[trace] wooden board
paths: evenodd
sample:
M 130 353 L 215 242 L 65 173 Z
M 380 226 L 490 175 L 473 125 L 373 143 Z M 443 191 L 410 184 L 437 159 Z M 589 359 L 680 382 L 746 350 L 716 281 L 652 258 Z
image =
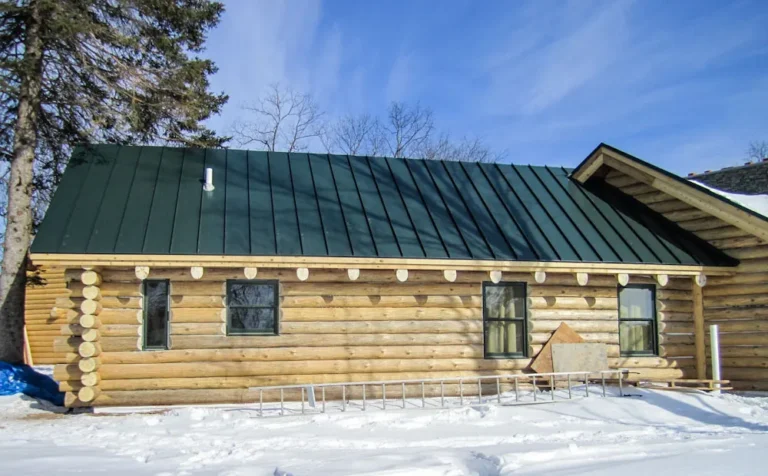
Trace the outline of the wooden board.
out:
M 531 364 L 531 368 L 538 373 L 550 373 L 554 371 L 552 356 L 552 345 L 558 343 L 583 343 L 584 339 L 566 324 L 562 323 L 552 335 L 544 346 L 541 351 Z
M 600 343 L 556 343 L 551 345 L 552 359 L 554 372 L 589 372 L 605 370 L 609 369 L 607 354 L 607 345 Z

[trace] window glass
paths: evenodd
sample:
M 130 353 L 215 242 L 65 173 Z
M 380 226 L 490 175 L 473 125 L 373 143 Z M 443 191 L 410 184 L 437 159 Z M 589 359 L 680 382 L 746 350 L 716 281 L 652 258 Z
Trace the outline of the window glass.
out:
M 484 283 L 483 288 L 483 304 L 485 356 L 490 358 L 501 357 L 523 357 L 527 354 L 526 331 L 526 283 L 500 283 L 496 284 Z
M 278 334 L 279 326 L 278 318 L 279 314 L 278 303 L 278 283 L 274 281 L 245 282 L 241 281 L 227 281 L 228 334 L 232 335 L 243 334 Z
M 657 333 L 655 295 L 655 287 L 651 285 L 631 285 L 624 287 L 619 287 L 618 299 L 619 303 L 619 339 L 621 355 L 657 355 Z
M 168 330 L 169 326 L 168 321 L 168 281 L 164 280 L 144 280 L 144 317 L 143 321 L 144 343 L 144 349 L 168 349 Z

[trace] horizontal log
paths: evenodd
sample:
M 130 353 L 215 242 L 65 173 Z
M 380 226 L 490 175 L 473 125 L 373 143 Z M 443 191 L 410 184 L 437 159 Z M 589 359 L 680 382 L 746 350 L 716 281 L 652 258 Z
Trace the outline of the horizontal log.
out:
M 101 362 L 111 364 L 138 364 L 161 363 L 199 362 L 263 361 L 268 362 L 275 361 L 320 360 L 368 359 L 396 359 L 483 358 L 484 350 L 482 345 L 453 345 L 413 346 L 361 346 L 315 347 L 308 349 L 304 347 L 289 347 L 266 349 L 208 349 L 174 350 L 159 352 L 111 352 L 101 355 Z
M 768 319 L 768 306 L 764 307 L 742 308 L 735 307 L 731 308 L 718 308 L 720 309 L 705 308 L 704 317 L 707 322 L 712 323 L 717 323 L 717 321 L 736 319 Z
M 316 322 L 331 321 L 374 320 L 389 321 L 412 320 L 459 320 L 482 319 L 482 309 L 478 308 L 366 308 L 287 308 L 282 310 L 281 318 L 286 322 L 300 322 L 311 321 Z
M 460 371 L 501 370 L 522 370 L 528 366 L 528 359 L 516 360 L 497 359 L 491 360 L 469 359 L 374 359 L 368 360 L 285 361 L 275 362 L 223 362 L 209 363 L 205 362 L 148 364 L 104 364 L 99 369 L 102 380 L 143 378 L 194 377 L 229 377 L 266 375 L 362 373 L 407 372 Z M 79 379 L 82 372 L 75 365 L 56 366 L 54 373 L 59 380 Z
M 658 213 L 664 213 L 673 211 L 689 209 L 691 205 L 676 199 L 660 202 L 656 202 L 647 206 Z
M 728 367 L 722 366 L 722 378 L 730 380 L 749 380 L 768 381 L 768 369 L 762 368 L 750 368 Z
M 650 204 L 670 200 L 671 196 L 663 192 L 659 191 L 653 191 L 651 192 L 643 193 L 635 195 L 634 194 L 634 198 L 641 202 L 645 204 Z
M 696 235 L 703 239 L 708 240 L 716 239 L 740 237 L 745 236 L 751 236 L 747 233 L 739 228 L 729 225 L 724 227 L 707 230 L 703 230 L 696 233 Z
M 573 310 L 563 309 L 529 309 L 529 318 L 532 320 L 553 320 L 557 321 L 586 320 L 611 320 L 616 321 L 618 318 L 618 311 L 614 309 L 607 309 L 603 310 L 599 309 Z
M 756 294 L 760 295 L 768 294 L 768 282 L 758 284 L 750 284 L 722 285 L 713 287 L 707 286 L 703 289 L 705 299 L 713 297 L 747 295 Z
M 720 333 L 745 332 L 768 332 L 768 320 L 737 321 L 733 320 L 729 321 L 716 323 L 718 326 Z M 709 326 L 706 329 L 707 334 L 709 334 Z M 710 324 L 714 324 L 711 321 Z
M 171 305 L 171 309 L 178 307 L 201 308 L 219 308 L 224 307 L 225 303 L 223 296 L 170 296 Z
M 731 379 L 730 384 L 735 390 L 751 391 L 768 391 L 768 381 L 739 380 L 735 380 Z
M 695 345 L 691 344 L 668 344 L 659 346 L 660 356 L 667 358 L 680 357 L 691 357 L 695 356 Z
M 725 358 L 729 357 L 736 358 L 749 358 L 753 357 L 758 358 L 764 358 L 768 357 L 768 346 L 752 345 L 746 346 L 730 346 L 722 347 L 721 345 L 720 352 L 721 358 Z M 711 349 L 707 346 L 707 355 L 711 354 Z
M 140 283 L 121 283 L 113 282 L 111 283 L 104 283 L 98 288 L 102 297 L 142 297 L 142 288 Z M 84 295 L 94 292 L 90 288 L 94 288 L 77 283 L 72 283 L 69 288 L 72 292 L 71 297 L 89 297 Z
M 768 272 L 756 272 L 754 273 L 740 273 L 729 276 L 718 276 L 708 277 L 708 282 L 706 288 L 713 288 L 721 285 L 742 284 L 753 284 L 768 283 Z
M 103 308 L 122 309 L 131 308 L 140 309 L 142 306 L 142 298 L 138 297 L 104 297 L 99 301 Z M 55 303 L 55 307 L 59 308 L 80 309 L 83 302 L 88 301 L 81 298 L 71 297 L 61 297 L 56 299 Z
M 691 290 L 682 291 L 678 290 L 663 289 L 659 289 L 656 293 L 657 299 L 662 300 L 668 300 L 689 301 L 693 298 Z
M 282 308 L 297 307 L 439 307 L 443 308 L 454 307 L 465 307 L 476 308 L 481 306 L 482 302 L 480 296 L 356 296 L 336 296 L 325 295 L 321 296 L 289 296 L 281 298 L 281 304 Z
M 728 225 L 726 222 L 718 218 L 711 217 L 685 221 L 680 221 L 676 223 L 681 227 L 686 230 L 695 232 L 697 231 L 708 230 L 712 229 L 721 228 Z
M 764 333 L 746 333 L 742 334 L 734 333 L 720 335 L 720 345 L 724 347 L 735 345 L 753 345 L 768 346 L 768 333 Z
M 363 321 L 351 322 L 347 321 L 340 321 L 336 322 L 281 322 L 281 332 L 287 334 L 370 334 L 389 333 L 393 334 L 446 333 L 483 333 L 483 325 L 481 321 L 374 321 L 367 322 Z
M 579 333 L 584 332 L 590 332 L 605 333 L 618 332 L 619 325 L 618 321 L 606 320 L 598 321 L 580 320 L 578 321 L 567 321 L 566 323 L 570 328 Z M 529 327 L 530 332 L 554 332 L 560 325 L 562 321 L 551 320 L 530 320 Z
M 727 254 L 741 260 L 754 259 L 764 258 L 768 258 L 768 246 L 764 245 L 763 246 L 736 248 L 727 250 Z
M 662 215 L 667 219 L 674 222 L 691 220 L 705 218 L 711 216 L 708 212 L 700 209 L 690 207 L 692 208 L 666 212 Z
M 113 309 L 107 308 L 102 310 L 98 317 L 105 324 L 140 324 L 143 319 L 143 311 L 140 309 Z
M 696 374 L 694 367 L 686 367 L 684 368 L 654 369 L 645 368 L 641 369 L 633 369 L 627 379 L 630 381 L 639 381 L 645 379 L 678 379 L 695 378 Z
M 326 334 L 319 336 L 313 333 L 308 335 L 302 334 L 271 336 L 175 336 L 172 340 L 172 349 L 233 349 L 289 347 L 362 346 L 380 345 L 385 346 L 421 345 L 428 346 L 451 345 L 474 345 L 483 343 L 483 337 L 481 333 L 439 334 L 381 334 L 377 335 L 365 334 Z M 104 339 L 101 344 L 105 345 L 108 341 Z
M 211 323 L 184 323 L 172 322 L 171 324 L 170 331 L 171 335 L 226 335 L 226 324 L 221 322 Z
M 686 368 L 690 368 L 695 366 L 695 360 L 692 358 L 674 358 L 652 357 L 636 357 L 623 357 L 616 359 L 609 359 L 610 368 L 615 368 L 646 369 Z
M 619 343 L 618 327 L 615 333 L 609 332 L 600 333 L 582 332 L 577 333 L 584 339 L 585 342 L 592 343 L 598 343 L 611 344 L 615 345 Z M 551 333 L 531 333 L 529 336 L 529 344 L 545 344 L 551 337 Z
M 614 280 L 612 287 L 584 286 L 530 286 L 529 295 L 535 297 L 566 297 L 583 298 L 587 297 L 606 298 L 610 298 L 615 299 L 617 295 L 616 281 Z M 589 283 L 592 284 L 591 278 Z
M 571 297 L 532 297 L 528 299 L 529 308 L 534 309 L 544 309 L 559 308 L 572 310 L 577 309 L 617 309 L 618 301 L 616 298 L 595 298 L 587 297 L 583 298 Z
M 721 367 L 734 368 L 757 368 L 764 369 L 768 368 L 768 359 L 761 357 L 726 357 L 728 358 L 721 357 Z
M 738 306 L 755 305 L 768 305 L 768 295 L 764 294 L 752 294 L 750 295 L 734 295 L 710 297 L 705 296 L 703 300 L 705 308 Z
M 708 240 L 712 245 L 720 249 L 725 250 L 736 248 L 754 247 L 767 244 L 765 241 L 755 236 L 751 236 L 730 238 Z
M 226 322 L 226 309 L 208 308 L 174 308 L 170 310 L 170 321 L 176 323 L 201 323 Z
M 768 259 L 753 259 L 751 260 L 744 260 L 737 268 L 737 272 L 742 273 L 765 273 L 766 269 L 768 269 Z
M 684 333 L 689 334 L 694 332 L 694 327 L 693 322 L 659 322 L 659 328 L 660 332 L 669 334 L 680 333 Z
M 395 284 L 379 285 L 359 283 L 336 283 L 318 284 L 308 282 L 304 283 L 286 283 L 281 286 L 281 296 L 313 296 L 322 295 L 345 296 L 413 296 L 417 295 L 466 296 L 479 296 L 481 292 L 481 283 L 469 284 L 444 282 L 444 284 Z

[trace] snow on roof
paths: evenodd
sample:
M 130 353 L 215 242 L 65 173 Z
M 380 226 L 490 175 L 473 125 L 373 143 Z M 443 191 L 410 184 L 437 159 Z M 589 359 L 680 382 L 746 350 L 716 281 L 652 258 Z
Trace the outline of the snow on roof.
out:
M 755 195 L 739 194 L 726 192 L 706 185 L 706 184 L 696 181 L 691 181 L 698 185 L 724 197 L 729 200 L 764 216 L 768 217 L 768 195 L 764 194 Z

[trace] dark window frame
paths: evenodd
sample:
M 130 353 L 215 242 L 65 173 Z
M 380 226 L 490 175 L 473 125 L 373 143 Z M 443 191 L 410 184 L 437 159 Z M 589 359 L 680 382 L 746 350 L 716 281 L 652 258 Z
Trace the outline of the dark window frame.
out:
M 142 295 L 144 298 L 142 309 L 142 351 L 155 351 L 170 350 L 171 345 L 170 332 L 170 306 L 171 302 L 170 297 L 170 279 L 145 279 L 142 283 Z M 150 283 L 160 283 L 163 282 L 166 284 L 166 304 L 165 311 L 166 333 L 164 346 L 150 346 L 147 344 L 148 334 L 148 321 L 147 314 L 149 305 L 149 301 L 147 293 L 147 285 Z
M 518 281 L 502 281 L 495 283 L 484 281 L 482 284 L 482 305 L 483 327 L 483 337 L 484 359 L 523 359 L 528 358 L 528 349 L 529 345 L 528 332 L 528 305 L 527 301 L 528 285 L 526 282 Z M 523 317 L 507 318 L 489 318 L 485 299 L 487 287 L 507 287 L 510 286 L 522 286 L 523 292 Z M 522 322 L 522 351 L 513 353 L 489 353 L 487 346 L 486 337 L 488 333 L 488 322 Z
M 658 315 L 657 300 L 657 289 L 655 285 L 651 284 L 629 284 L 625 286 L 617 285 L 617 304 L 618 324 L 619 338 L 620 356 L 625 357 L 647 356 L 651 357 L 659 355 Z M 652 316 L 649 318 L 621 318 L 621 290 L 628 289 L 651 289 L 651 295 Z M 651 349 L 642 351 L 628 350 L 621 349 L 621 324 L 624 322 L 651 322 Z
M 278 280 L 253 280 L 235 279 L 226 281 L 226 336 L 280 336 L 280 288 Z M 231 286 L 235 284 L 266 285 L 271 285 L 273 288 L 274 304 L 271 306 L 250 306 L 230 305 L 230 298 Z M 231 314 L 231 309 L 251 309 L 249 308 L 262 309 L 268 309 L 270 308 L 274 310 L 274 328 L 271 330 L 249 330 L 241 331 L 232 329 Z

